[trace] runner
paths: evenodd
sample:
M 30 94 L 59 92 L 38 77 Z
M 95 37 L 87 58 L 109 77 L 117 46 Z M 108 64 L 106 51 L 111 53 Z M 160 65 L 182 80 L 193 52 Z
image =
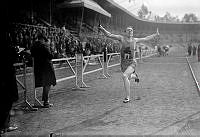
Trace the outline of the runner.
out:
M 157 33 L 143 38 L 134 38 L 133 35 L 133 28 L 131 27 L 127 27 L 126 32 L 126 36 L 119 35 L 113 34 L 108 31 L 100 25 L 99 26 L 99 30 L 104 33 L 104 35 L 112 39 L 117 40 L 122 43 L 121 44 L 120 50 L 121 56 L 121 70 L 123 74 L 122 76 L 124 83 L 125 90 L 126 92 L 126 96 L 123 102 L 127 104 L 130 100 L 130 81 L 131 79 L 135 79 L 136 82 L 139 82 L 139 80 L 136 73 L 135 72 L 135 68 L 137 64 L 137 60 L 135 59 L 136 43 L 139 42 L 146 41 L 152 39 L 156 36 L 159 35 L 158 29 L 157 28 Z M 138 100 L 141 98 L 139 97 L 135 97 L 136 100 Z M 127 52 L 127 47 L 129 50 L 129 52 Z

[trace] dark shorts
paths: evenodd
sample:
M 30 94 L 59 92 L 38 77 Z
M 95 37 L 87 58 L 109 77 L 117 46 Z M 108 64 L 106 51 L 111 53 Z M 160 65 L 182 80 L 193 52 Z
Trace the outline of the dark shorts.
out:
M 127 59 L 129 60 L 121 60 L 121 71 L 124 73 L 129 66 L 132 66 L 134 69 L 135 66 L 134 61 L 131 59 Z

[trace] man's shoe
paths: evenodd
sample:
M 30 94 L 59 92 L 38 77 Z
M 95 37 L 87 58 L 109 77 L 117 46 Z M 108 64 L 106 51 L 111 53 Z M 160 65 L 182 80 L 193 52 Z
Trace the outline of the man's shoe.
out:
M 43 108 L 49 108 L 53 106 L 53 104 L 49 103 L 44 103 L 43 106 Z
M 16 126 L 9 126 L 6 130 L 6 132 L 10 132 L 18 129 L 18 127 Z
M 127 103 L 131 101 L 130 100 L 129 98 L 125 98 L 123 102 L 123 103 Z

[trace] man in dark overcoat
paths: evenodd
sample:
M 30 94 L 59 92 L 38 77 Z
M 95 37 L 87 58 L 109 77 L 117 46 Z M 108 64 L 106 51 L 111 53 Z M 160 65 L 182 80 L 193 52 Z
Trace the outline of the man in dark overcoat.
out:
M 47 43 L 48 40 L 47 39 L 44 33 L 39 33 L 38 36 L 38 40 L 35 42 L 31 48 L 31 54 L 34 60 L 33 62 L 34 64 L 34 68 L 35 84 L 35 88 L 39 87 L 43 87 L 42 99 L 44 107 L 48 108 L 52 106 L 53 105 L 49 103 L 49 92 L 51 88 L 51 85 L 55 86 L 56 84 L 56 79 L 52 61 L 53 57 L 53 53 L 51 53 L 50 47 Z
M 10 123 L 10 112 L 12 108 L 13 103 L 17 101 L 18 99 L 18 90 L 16 80 L 15 70 L 14 66 L 13 66 L 16 60 L 17 56 L 17 54 L 14 47 L 11 47 L 11 45 L 9 45 L 9 42 L 6 37 L 3 37 L 4 42 L 2 43 L 5 43 L 1 45 L 1 49 L 2 53 L 0 55 L 1 60 L 0 75 L 0 110 L 0 134 L 11 131 L 15 130 L 19 127 L 15 126 L 11 126 Z
M 0 54 L 1 61 L 0 72 L 0 135 L 6 132 L 12 131 L 17 129 L 19 128 L 15 125 L 11 126 L 10 119 L 10 112 L 12 108 L 13 103 L 18 100 L 18 92 L 16 80 L 15 69 L 13 65 L 15 62 L 17 57 L 17 53 L 15 52 L 15 48 L 11 46 L 9 38 L 8 31 L 10 27 L 8 25 L 10 21 L 10 17 L 9 16 L 8 11 L 11 11 L 8 8 L 9 3 L 10 2 L 6 1 L 0 6 L 0 19 L 1 17 L 0 34 L 1 44 L 0 49 L 1 53 Z

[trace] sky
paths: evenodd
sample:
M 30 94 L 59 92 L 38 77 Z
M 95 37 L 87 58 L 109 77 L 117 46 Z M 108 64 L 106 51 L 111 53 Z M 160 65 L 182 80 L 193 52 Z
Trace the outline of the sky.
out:
M 173 17 L 178 16 L 180 20 L 185 14 L 186 13 L 194 13 L 200 20 L 200 0 L 130 0 L 130 3 L 129 0 L 114 0 L 114 1 L 127 9 L 134 14 L 137 14 L 137 10 L 141 7 L 142 4 L 146 5 L 149 11 L 151 11 L 154 15 L 158 15 L 162 17 L 164 16 L 166 12 L 169 12 Z

